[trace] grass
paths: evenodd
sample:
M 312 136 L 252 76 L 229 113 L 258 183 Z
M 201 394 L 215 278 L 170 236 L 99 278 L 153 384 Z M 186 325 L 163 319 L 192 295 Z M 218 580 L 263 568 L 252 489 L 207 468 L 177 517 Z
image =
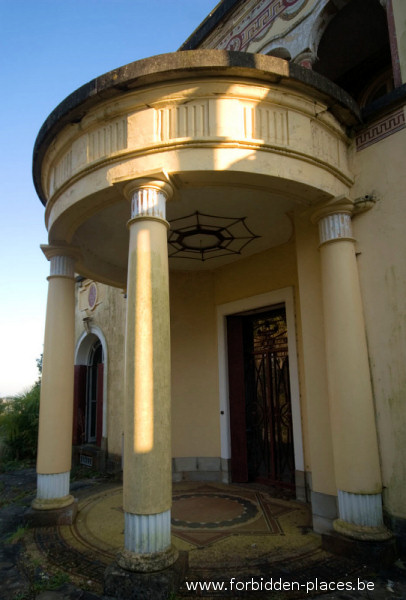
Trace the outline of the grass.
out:
M 62 585 L 69 582 L 70 578 L 68 574 L 62 571 L 58 571 L 52 575 L 48 575 L 42 572 L 39 581 L 34 582 L 34 591 L 38 593 L 47 590 L 56 590 Z
M 74 465 L 71 470 L 70 481 L 76 481 L 84 479 L 97 479 L 102 478 L 104 479 L 111 478 L 111 476 L 88 467 L 81 465 Z
M 20 570 L 24 575 L 28 585 L 26 590 L 15 595 L 13 600 L 34 600 L 42 592 L 56 590 L 64 584 L 70 582 L 70 578 L 67 572 L 57 571 L 53 573 L 49 573 L 43 569 L 38 561 L 30 560 L 27 554 L 24 554 L 19 561 L 19 566 Z
M 15 459 L 11 459 L 9 460 L 0 460 L 0 472 L 8 472 L 17 471 L 25 469 L 34 467 L 36 462 L 32 459 L 19 460 Z
M 19 526 L 16 531 L 11 534 L 6 538 L 6 542 L 10 544 L 14 544 L 22 540 L 24 537 L 27 531 L 28 527 L 26 526 Z
M 4 497 L 0 500 L 0 508 L 3 508 L 11 504 L 26 505 L 25 499 L 30 496 L 33 494 L 33 491 L 28 489 L 22 489 L 17 487 L 13 487 L 5 492 L 5 485 L 0 491 Z

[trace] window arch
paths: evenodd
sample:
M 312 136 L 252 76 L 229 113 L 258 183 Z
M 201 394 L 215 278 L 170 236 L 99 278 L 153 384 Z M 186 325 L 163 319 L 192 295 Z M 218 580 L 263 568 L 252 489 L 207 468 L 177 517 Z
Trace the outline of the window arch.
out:
M 106 397 L 105 365 L 106 361 L 105 340 L 100 334 L 101 332 L 93 330 L 89 333 L 83 333 L 77 344 L 75 356 L 74 412 L 73 435 L 73 445 L 91 444 L 101 448 L 102 439 L 106 437 L 105 429 Z
M 384 95 L 393 88 L 391 58 L 386 12 L 378 0 L 350 0 L 328 23 L 320 37 L 317 53 L 317 60 L 313 66 L 313 70 L 327 77 L 352 95 L 359 103 L 367 101 L 369 97 L 366 92 L 375 81 L 378 74 L 386 73 L 385 85 L 377 85 L 370 99 L 376 99 L 378 94 Z

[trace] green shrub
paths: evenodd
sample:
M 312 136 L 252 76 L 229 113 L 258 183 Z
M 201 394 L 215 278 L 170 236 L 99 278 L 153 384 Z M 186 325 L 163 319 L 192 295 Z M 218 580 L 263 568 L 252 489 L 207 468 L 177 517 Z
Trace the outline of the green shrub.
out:
M 0 415 L 0 436 L 2 444 L 2 459 L 6 461 L 15 461 L 34 460 L 36 456 L 38 431 L 40 385 L 36 384 L 28 391 L 15 397 L 4 405 Z

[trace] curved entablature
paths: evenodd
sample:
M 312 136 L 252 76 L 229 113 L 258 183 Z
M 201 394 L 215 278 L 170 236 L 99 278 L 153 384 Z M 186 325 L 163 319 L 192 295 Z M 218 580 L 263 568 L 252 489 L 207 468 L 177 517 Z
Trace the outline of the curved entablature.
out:
M 49 148 L 59 136 L 65 127 L 82 130 L 83 122 L 96 107 L 105 102 L 112 103 L 123 98 L 131 90 L 140 90 L 162 84 L 189 78 L 202 77 L 206 74 L 211 78 L 218 76 L 259 81 L 263 86 L 275 83 L 289 88 L 312 99 L 316 96 L 322 104 L 345 124 L 354 124 L 359 118 L 358 108 L 350 96 L 326 79 L 275 57 L 235 52 L 212 50 L 197 50 L 157 56 L 131 63 L 97 78 L 81 87 L 64 100 L 50 115 L 41 128 L 34 147 L 33 168 L 34 180 L 38 194 L 43 202 L 47 202 L 47 193 L 43 186 L 42 172 L 43 160 Z M 68 173 L 71 167 L 70 156 L 62 157 L 58 166 L 59 174 Z
M 170 54 L 139 61 L 94 80 L 67 98 L 50 116 L 39 133 L 34 150 L 34 177 L 38 193 L 46 206 L 46 220 L 50 241 L 73 243 L 82 250 L 83 261 L 77 266 L 83 275 L 122 287 L 125 280 L 128 241 L 124 225 L 130 216 L 122 191 L 127 181 L 147 177 L 170 181 L 176 194 L 168 204 L 168 220 L 177 220 L 197 211 L 223 218 L 249 219 L 267 218 L 265 207 L 271 207 L 268 218 L 279 223 L 273 234 L 254 231 L 256 242 L 248 246 L 250 254 L 286 242 L 291 234 L 286 215 L 297 203 L 307 205 L 347 193 L 353 182 L 347 155 L 349 143 L 346 127 L 357 121 L 356 107 L 347 95 L 321 77 L 278 58 L 212 50 Z M 188 264 L 178 261 L 176 268 L 189 268 Z

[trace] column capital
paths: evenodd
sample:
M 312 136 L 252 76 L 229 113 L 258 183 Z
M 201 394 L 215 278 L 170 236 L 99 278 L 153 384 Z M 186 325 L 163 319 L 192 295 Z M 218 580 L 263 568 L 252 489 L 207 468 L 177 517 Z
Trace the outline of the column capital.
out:
M 166 201 L 170 200 L 173 194 L 173 187 L 167 182 L 159 180 L 146 178 L 132 180 L 125 186 L 123 191 L 124 195 L 131 203 L 131 222 L 133 219 L 150 218 L 162 220 L 166 222 Z
M 345 196 L 342 196 L 331 200 L 316 208 L 311 218 L 313 223 L 317 223 L 319 228 L 320 244 L 322 245 L 328 242 L 343 240 L 354 240 L 352 231 L 351 218 L 354 206 L 353 202 Z
M 60 245 L 48 244 L 41 244 L 40 247 L 45 256 L 49 260 L 57 256 L 66 256 L 71 258 L 77 261 L 80 257 L 80 251 L 78 247 L 61 244 Z
M 60 245 L 44 245 L 46 244 L 40 246 L 44 254 L 51 264 L 50 269 L 50 276 L 57 276 L 74 278 L 74 271 L 75 263 L 80 257 L 80 253 L 79 248 L 62 244 Z
M 353 212 L 354 208 L 354 202 L 347 197 L 348 196 L 342 195 L 344 196 L 335 197 L 315 207 L 314 211 L 311 215 L 311 219 L 312 223 L 316 224 L 322 219 L 329 216 L 336 214 L 347 214 L 351 216 Z
M 125 185 L 123 192 L 126 198 L 131 201 L 133 196 L 136 191 L 143 189 L 154 189 L 162 192 L 165 196 L 167 200 L 171 200 L 173 193 L 173 187 L 169 182 L 160 180 L 154 178 L 150 178 L 146 177 L 132 180 Z

